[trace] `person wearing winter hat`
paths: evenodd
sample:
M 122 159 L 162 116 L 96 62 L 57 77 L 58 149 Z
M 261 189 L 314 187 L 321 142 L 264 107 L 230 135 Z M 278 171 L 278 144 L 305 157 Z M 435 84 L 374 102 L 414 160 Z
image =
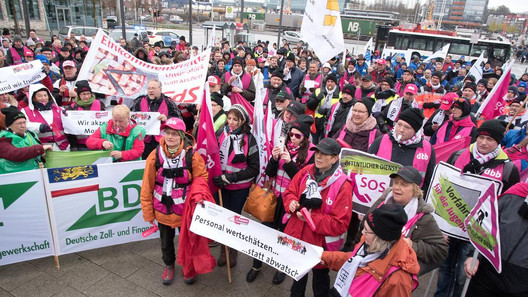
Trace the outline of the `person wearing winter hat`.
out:
M 376 102 L 372 110 L 373 115 L 377 120 L 381 130 L 384 134 L 388 132 L 383 114 L 388 107 L 390 103 L 394 100 L 398 98 L 397 94 L 393 87 L 394 87 L 394 81 L 389 77 L 382 79 L 380 83 L 373 96 Z
M 286 94 L 281 92 L 276 97 L 276 105 L 281 111 L 277 116 L 274 122 L 271 135 L 272 137 L 272 142 L 269 144 L 272 148 L 280 143 L 284 143 L 284 139 L 287 138 L 291 123 L 293 123 L 297 118 L 305 113 L 305 108 L 303 104 L 294 100 Z
M 405 93 L 406 85 L 407 87 L 410 83 L 416 86 L 416 82 L 413 70 L 408 68 L 404 70 L 401 77 L 401 80 L 398 80 L 398 81 L 394 87 L 400 97 L 403 97 Z
M 416 253 L 420 267 L 420 275 L 427 273 L 440 265 L 447 255 L 448 251 L 448 246 L 441 231 L 431 213 L 434 212 L 434 207 L 426 203 L 423 198 L 424 194 L 420 187 L 422 177 L 419 171 L 411 166 L 404 166 L 398 170 L 398 172 L 390 175 L 392 186 L 386 189 L 378 200 L 366 211 L 365 218 L 366 218 L 382 205 L 399 205 L 404 208 L 408 218 L 405 230 L 404 240 Z
M 373 77 L 372 78 L 375 83 L 381 83 L 384 78 L 390 74 L 387 70 L 386 60 L 382 59 L 377 59 L 375 63 L 375 69 L 369 74 Z M 393 85 L 391 88 L 395 87 Z
M 281 107 L 284 107 L 285 105 L 279 103 L 280 107 L 276 105 L 276 98 L 280 92 L 282 93 L 284 98 L 288 97 L 289 100 L 294 100 L 291 90 L 287 87 L 283 80 L 283 71 L 280 69 L 276 69 L 271 75 L 270 83 L 267 88 L 263 90 L 264 94 L 263 95 L 264 100 L 263 102 L 264 108 L 263 113 L 267 113 L 267 106 L 271 103 L 271 109 L 273 117 L 278 117 L 282 110 Z
M 224 110 L 224 102 L 223 95 L 217 92 L 213 92 L 212 94 L 211 92 L 211 105 L 212 109 L 215 134 L 217 134 L 217 139 L 220 135 L 220 133 L 222 133 L 227 120 L 227 116 Z
M 412 166 L 419 170 L 423 177 L 421 186 L 423 190 L 427 190 L 431 179 L 436 161 L 435 152 L 429 141 L 423 139 L 423 132 L 422 127 L 424 120 L 423 112 L 417 108 L 408 108 L 400 114 L 399 118 L 396 122 L 395 126 L 389 133 L 377 138 L 368 149 L 369 153 L 374 154 L 385 159 L 398 163 L 404 166 Z
M 431 136 L 436 133 L 442 124 L 448 121 L 451 115 L 451 109 L 453 102 L 459 99 L 459 95 L 453 92 L 450 92 L 443 96 L 441 102 L 440 108 L 428 119 L 424 125 L 424 135 Z
M 431 80 L 421 87 L 419 92 L 419 96 L 416 97 L 416 100 L 423 109 L 425 118 L 430 118 L 433 113 L 439 108 L 441 99 L 446 92 L 441 82 L 443 76 L 442 72 L 436 71 L 432 73 Z
M 366 152 L 370 144 L 378 137 L 382 135 L 375 118 L 372 116 L 371 111 L 374 104 L 374 99 L 367 97 L 354 101 L 351 111 L 351 115 L 341 130 L 333 137 L 343 145 L 348 147 Z
M 39 168 L 39 163 L 43 162 L 41 156 L 48 150 L 52 150 L 52 145 L 46 144 L 41 144 L 37 135 L 32 132 L 27 130 L 26 121 L 26 115 L 15 106 L 11 106 L 6 108 L 1 109 L 2 114 L 5 115 L 5 124 L 8 129 L 0 131 L 0 144 L 2 148 L 0 151 L 0 174 L 12 173 L 17 172 L 31 170 Z
M 528 84 L 527 82 L 521 81 L 520 81 L 517 86 L 518 93 L 518 97 L 522 100 L 524 100 L 526 97 L 527 92 L 526 91 Z
M 284 233 L 330 251 L 338 251 L 343 241 L 340 235 L 344 235 L 350 222 L 352 206 L 352 201 L 350 197 L 354 182 L 349 180 L 342 170 L 339 160 L 341 147 L 335 139 L 326 138 L 318 142 L 317 146 L 310 149 L 315 151 L 315 162 L 302 168 L 293 178 L 283 196 L 284 204 L 288 220 Z M 314 296 L 328 296 L 330 285 L 329 269 L 321 265 L 317 265 L 312 269 L 313 275 L 312 287 Z M 294 281 L 291 288 L 291 296 L 304 296 L 308 278 L 308 274 L 298 281 Z M 306 222 L 302 214 L 302 208 L 309 210 L 316 230 L 312 230 Z
M 281 222 L 285 212 L 283 201 L 283 196 L 290 183 L 292 178 L 304 167 L 314 163 L 314 151 L 309 149 L 315 146 L 310 142 L 310 127 L 313 122 L 313 118 L 307 115 L 301 114 L 298 118 L 289 125 L 290 128 L 282 148 L 279 144 L 273 147 L 272 154 L 266 167 L 265 174 L 271 179 L 276 179 L 272 185 L 272 189 L 277 199 L 277 206 L 275 212 L 275 218 L 273 222 L 264 224 L 280 231 L 284 231 L 285 225 Z M 254 259 L 251 270 L 247 273 L 246 282 L 253 282 L 256 278 L 262 268 L 262 261 Z M 283 282 L 285 278 L 285 274 L 281 272 L 277 271 L 274 276 L 272 282 L 274 284 L 279 284 Z
M 431 137 L 430 142 L 432 145 L 444 143 L 453 140 L 467 137 L 471 138 L 470 143 L 472 143 L 476 140 L 477 129 L 476 125 L 472 121 L 470 113 L 471 107 L 467 99 L 460 98 L 460 99 L 454 101 L 451 108 L 451 115 L 448 121 L 443 123 L 435 134 Z
M 460 169 L 463 173 L 468 172 L 501 181 L 503 183 L 502 192 L 503 193 L 520 181 L 518 168 L 509 159 L 506 153 L 502 150 L 501 145 L 506 129 L 502 121 L 494 119 L 483 122 L 477 130 L 477 140 L 467 148 L 453 153 L 450 157 L 447 162 L 452 165 Z M 448 256 L 439 268 L 438 273 L 437 292 L 446 292 L 454 287 L 454 292 L 455 296 L 460 295 L 465 281 L 465 277 L 461 263 L 466 260 L 471 244 L 456 238 L 449 237 L 449 251 Z
M 252 102 L 255 98 L 256 87 L 251 75 L 244 70 L 244 62 L 243 58 L 235 57 L 232 62 L 232 66 L 230 71 L 225 73 L 221 78 L 222 83 L 222 93 L 229 97 L 232 102 L 238 102 L 243 99 Z
M 524 118 L 526 111 L 523 105 L 524 102 L 519 99 L 521 98 L 516 98 L 511 101 L 508 111 L 508 114 L 499 116 L 497 119 L 503 121 L 508 125 L 507 130 L 513 129 L 517 130 L 521 129 L 525 122 Z
M 329 114 L 328 121 L 325 132 L 325 136 L 335 139 L 351 116 L 351 109 L 354 104 L 356 100 L 354 96 L 356 90 L 355 86 L 350 84 L 345 84 L 342 91 L 342 96 L 338 103 L 334 104 Z
M 355 98 L 373 97 L 371 96 L 374 95 L 376 89 L 376 85 L 374 84 L 372 80 L 372 76 L 370 74 L 366 74 L 361 78 L 361 82 L 359 86 L 356 90 Z
M 21 64 L 26 62 L 25 58 L 25 54 L 28 50 L 31 51 L 28 47 L 24 46 L 23 43 L 22 39 L 19 35 L 15 35 L 13 38 L 13 43 L 11 47 L 7 52 L 6 57 L 6 62 L 8 66 L 17 65 Z
M 250 58 L 250 59 L 246 60 L 246 64 L 245 71 L 249 74 L 250 74 L 253 80 L 256 90 L 261 91 L 264 87 L 264 76 L 259 68 L 256 67 L 256 62 L 254 59 Z
M 418 91 L 418 87 L 413 83 L 408 83 L 405 87 L 403 94 L 403 97 L 399 97 L 389 103 L 387 107 L 382 109 L 381 115 L 378 118 L 378 123 L 381 131 L 387 131 L 391 130 L 394 126 L 394 121 L 398 118 L 400 113 L 409 108 L 413 107 L 418 108 L 419 106 L 417 102 L 415 102 L 415 98 Z
M 300 85 L 303 80 L 303 72 L 296 66 L 295 55 L 291 52 L 286 58 L 283 71 L 283 76 L 284 74 L 283 80 L 286 85 L 291 91 L 294 97 L 295 98 L 299 97 L 299 89 Z
M 341 89 L 347 84 L 351 84 L 355 85 L 356 84 L 356 80 L 361 79 L 361 74 L 357 71 L 355 67 L 356 61 L 352 58 L 348 60 L 347 59 L 345 70 L 339 82 L 339 85 Z
M 173 117 L 166 120 L 161 128 L 163 132 L 158 147 L 149 154 L 146 160 L 140 197 L 143 216 L 143 220 L 152 224 L 156 221 L 160 232 L 162 257 L 165 267 L 162 276 L 163 285 L 169 285 L 173 282 L 176 256 L 174 243 L 175 229 L 181 227 L 183 220 L 189 220 L 184 215 L 184 201 L 190 197 L 189 191 L 197 185 L 207 185 L 208 175 L 203 158 L 193 148 L 193 141 L 185 135 L 186 126 L 182 119 Z M 184 283 L 189 284 L 194 283 L 196 274 L 193 269 L 183 267 Z M 208 249 L 207 241 L 198 241 L 194 249 L 202 248 Z M 214 258 L 207 252 L 212 263 Z
M 417 285 L 417 275 L 420 269 L 415 253 L 402 236 L 402 229 L 406 223 L 408 218 L 403 208 L 397 204 L 385 204 L 375 209 L 365 220 L 361 241 L 356 245 L 355 252 L 340 252 L 324 251 L 321 257 L 321 264 L 333 270 L 338 271 L 336 280 L 328 296 L 353 296 L 360 291 L 363 296 L 411 296 L 412 291 Z M 375 278 L 371 270 L 376 270 Z
M 315 133 L 312 135 L 314 144 L 316 144 L 320 138 L 323 138 L 326 130 L 325 123 L 327 123 L 333 106 L 341 100 L 342 95 L 338 84 L 337 77 L 334 73 L 330 73 L 326 78 L 326 82 L 311 95 L 306 104 L 309 114 L 314 114 L 315 122 Z
M 259 151 L 256 140 L 251 132 L 250 119 L 246 110 L 241 104 L 233 104 L 227 114 L 227 124 L 219 139 L 220 160 L 223 174 L 212 177 L 214 184 L 222 190 L 223 207 L 240 214 L 247 199 L 252 182 L 259 173 Z M 227 261 L 226 249 L 222 245 L 220 251 L 220 255 L 217 262 L 220 267 L 225 265 Z M 237 258 L 238 252 L 234 249 L 230 249 L 229 254 L 231 268 L 237 264 Z M 217 203 L 219 200 L 216 193 Z
M 488 88 L 487 90 L 488 80 L 483 78 L 478 81 L 476 86 L 477 94 L 477 102 L 479 106 L 485 100 L 489 93 Z
M 311 94 L 315 93 L 315 90 L 319 88 L 322 81 L 322 76 L 319 70 L 319 65 L 320 65 L 318 61 L 310 61 L 308 69 L 306 74 L 304 77 L 299 89 L 299 95 L 301 98 L 301 103 L 305 104 L 309 98 Z
M 476 84 L 471 82 L 466 82 L 468 83 L 465 83 L 462 89 L 462 98 L 469 100 L 471 105 L 472 105 L 476 102 L 477 98 L 477 86 Z

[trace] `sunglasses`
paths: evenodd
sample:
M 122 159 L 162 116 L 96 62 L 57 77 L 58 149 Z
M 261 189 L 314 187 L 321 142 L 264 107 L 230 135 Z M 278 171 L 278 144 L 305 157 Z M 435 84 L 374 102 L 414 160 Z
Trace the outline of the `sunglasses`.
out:
M 296 133 L 290 132 L 289 134 L 290 138 L 292 138 L 301 139 L 303 136 L 303 134 Z

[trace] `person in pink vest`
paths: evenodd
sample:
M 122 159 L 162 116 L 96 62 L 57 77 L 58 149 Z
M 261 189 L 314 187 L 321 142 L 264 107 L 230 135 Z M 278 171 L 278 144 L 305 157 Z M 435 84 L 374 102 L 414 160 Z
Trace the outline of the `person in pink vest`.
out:
M 370 74 L 366 74 L 362 77 L 361 82 L 361 84 L 357 87 L 356 92 L 354 97 L 357 98 L 371 97 L 375 93 L 376 89 L 376 85 L 373 82 L 372 77 Z
M 311 244 L 318 246 L 330 251 L 336 251 L 341 247 L 352 213 L 352 196 L 353 183 L 342 170 L 339 161 L 339 155 L 341 151 L 341 147 L 338 142 L 330 138 L 324 138 L 310 150 L 315 150 L 315 164 L 303 167 L 293 178 L 283 196 L 283 202 L 285 210 L 290 216 L 284 231 L 287 234 Z M 329 269 L 320 264 L 312 268 L 313 276 L 312 286 L 314 297 L 328 296 L 330 283 Z M 305 296 L 305 292 L 308 278 L 308 274 L 298 281 L 293 281 L 290 297 Z M 304 208 L 310 211 L 311 218 L 315 226 L 315 230 L 310 229 L 302 212 L 306 213 Z
M 249 194 L 250 188 L 255 178 L 259 173 L 259 155 L 257 143 L 255 137 L 251 134 L 250 119 L 248 113 L 242 105 L 238 104 L 233 104 L 227 114 L 227 124 L 224 131 L 219 138 L 220 160 L 223 174 L 213 177 L 214 184 L 221 189 L 223 207 L 240 214 Z M 224 246 L 221 246 L 218 261 L 218 266 L 223 266 L 227 263 L 225 250 Z M 229 252 L 230 264 L 231 268 L 237 264 L 237 250 L 231 248 Z
M 404 239 L 416 253 L 420 267 L 419 275 L 423 275 L 438 267 L 442 261 L 446 258 L 448 251 L 448 246 L 441 231 L 431 213 L 434 213 L 434 207 L 430 204 L 425 203 L 423 196 L 423 192 L 420 187 L 421 181 L 421 175 L 418 170 L 410 166 L 404 166 L 396 173 L 390 174 L 392 186 L 384 191 L 382 195 L 371 207 L 364 216 L 366 217 L 376 209 L 385 204 L 398 204 L 403 207 L 407 215 L 408 220 L 402 231 Z
M 349 84 L 356 86 L 355 82 L 357 78 L 361 78 L 361 74 L 355 69 L 356 60 L 352 58 L 349 58 L 347 62 L 346 71 L 342 74 L 344 75 L 340 78 L 339 85 L 342 90 L 344 86 L 344 85 Z
M 175 234 L 175 229 L 181 226 L 184 204 L 194 180 L 202 176 L 206 181 L 208 176 L 203 158 L 193 148 L 193 141 L 186 137 L 184 122 L 178 118 L 169 118 L 162 128 L 163 134 L 158 147 L 150 153 L 146 161 L 140 196 L 142 211 L 144 220 L 153 224 L 156 220 L 160 233 L 162 256 L 165 266 L 162 277 L 162 283 L 169 286 L 173 281 L 175 269 L 174 265 L 176 260 L 174 240 Z M 195 282 L 195 273 L 190 275 L 184 275 L 184 282 L 189 285 Z
M 453 92 L 449 92 L 442 97 L 441 104 L 438 110 L 435 111 L 432 115 L 426 122 L 423 127 L 425 136 L 431 136 L 436 133 L 440 127 L 443 123 L 448 121 L 451 115 L 451 108 L 454 101 L 459 99 L 459 95 Z
M 382 110 L 381 115 L 381 121 L 378 117 L 378 125 L 380 125 L 380 130 L 383 132 L 390 131 L 394 127 L 394 123 L 398 118 L 400 113 L 406 109 L 412 107 L 419 107 L 418 103 L 416 103 L 415 99 L 418 89 L 416 85 L 412 83 L 408 83 L 405 88 L 405 90 L 403 93 L 403 97 L 399 97 L 394 100 L 390 102 L 388 106 Z
M 17 65 L 22 64 L 27 62 L 25 59 L 25 52 L 27 51 L 31 51 L 30 49 L 23 45 L 23 41 L 21 37 L 19 35 L 15 35 L 13 38 L 13 43 L 11 47 L 7 51 L 6 58 L 6 62 L 8 66 Z
M 105 111 L 105 104 L 95 97 L 87 80 L 83 80 L 76 83 L 77 96 L 71 104 L 71 105 L 66 108 L 67 110 L 90 111 Z M 87 150 L 86 141 L 89 135 L 74 135 L 69 138 L 71 142 L 72 150 Z
M 387 160 L 395 162 L 405 166 L 412 166 L 420 171 L 422 178 L 422 190 L 427 191 L 436 163 L 436 159 L 434 149 L 428 141 L 423 138 L 423 131 L 422 127 L 424 120 L 423 112 L 417 108 L 408 108 L 400 114 L 399 118 L 395 126 L 389 133 L 377 138 L 368 149 L 369 153 L 374 154 Z
M 225 73 L 224 74 L 221 79 L 223 83 L 221 89 L 223 94 L 224 94 L 231 98 L 231 93 L 238 93 L 245 99 L 250 102 L 254 101 L 255 97 L 256 88 L 253 80 L 250 74 L 244 70 L 244 60 L 239 57 L 235 57 L 232 62 L 232 67 L 230 71 Z
M 487 177 L 501 181 L 503 183 L 502 194 L 506 191 L 520 180 L 518 169 L 503 150 L 500 145 L 503 139 L 505 132 L 505 126 L 502 121 L 496 120 L 487 120 L 477 130 L 477 140 L 467 148 L 453 153 L 447 162 L 452 165 L 460 169 L 463 173 L 467 172 Z M 468 252 L 471 247 L 470 243 L 454 238 L 450 237 L 445 239 L 449 242 L 448 258 L 441 265 L 438 272 L 437 292 L 435 296 L 447 296 L 446 292 L 454 291 L 454 295 L 458 296 L 461 294 L 465 279 L 463 268 L 464 261 L 468 258 Z
M 301 103 L 305 104 L 308 99 L 309 99 L 311 94 L 315 92 L 315 90 L 319 88 L 321 84 L 322 79 L 321 75 L 319 71 L 319 61 L 311 61 L 307 72 L 303 80 L 300 85 L 299 92 L 301 99 Z
M 180 110 L 173 100 L 162 93 L 162 83 L 156 79 L 152 79 L 147 82 L 147 94 L 139 97 L 134 100 L 134 104 L 131 109 L 131 111 L 138 112 L 159 112 L 158 120 L 160 120 L 162 124 L 169 118 L 173 117 L 182 118 Z M 154 136 L 148 136 L 144 138 L 145 148 L 142 154 L 142 159 L 146 159 L 150 153 L 158 146 L 161 135 Z
M 470 114 L 471 106 L 468 100 L 462 98 L 453 102 L 451 109 L 451 115 L 448 121 L 443 123 L 436 133 L 431 137 L 430 141 L 432 145 L 444 143 L 453 140 L 465 137 L 471 137 L 472 144 L 476 140 L 477 128 L 473 122 Z
M 412 292 L 418 286 L 417 275 L 420 269 L 415 252 L 406 242 L 401 232 L 408 219 L 405 210 L 398 204 L 387 204 L 376 209 L 366 218 L 363 230 L 363 236 L 352 253 L 324 251 L 321 257 L 321 263 L 326 267 L 338 271 L 336 280 L 328 296 L 345 297 L 349 296 L 382 297 L 410 297 Z
M 341 93 L 342 97 L 337 103 L 333 105 L 331 109 L 328 117 L 328 121 L 325 132 L 326 137 L 334 138 L 338 135 L 352 115 L 351 111 L 356 99 L 354 96 L 356 89 L 354 85 L 350 84 L 346 84 L 343 88 Z
M 305 115 L 300 115 L 295 122 L 291 123 L 291 128 L 286 138 L 284 147 L 275 146 L 272 151 L 272 155 L 265 170 L 266 175 L 272 179 L 272 185 L 277 201 L 277 206 L 275 212 L 275 222 L 263 224 L 283 232 L 285 225 L 281 222 L 285 213 L 282 196 L 289 185 L 293 177 L 305 166 L 314 163 L 314 151 L 309 149 L 315 146 L 310 142 L 310 127 L 313 122 L 312 117 Z M 262 261 L 254 258 L 252 267 L 246 277 L 246 281 L 250 283 L 254 281 L 259 273 L 262 269 Z M 273 278 L 272 283 L 276 285 L 281 284 L 285 278 L 285 274 L 277 270 Z
M 43 144 L 49 144 L 53 146 L 53 150 L 69 150 L 70 146 L 67 138 L 64 132 L 61 116 L 62 112 L 61 108 L 56 104 L 55 99 L 50 92 L 44 85 L 37 83 L 29 86 L 29 95 L 28 106 L 23 108 L 22 111 L 26 114 L 28 130 L 35 132 L 40 140 Z

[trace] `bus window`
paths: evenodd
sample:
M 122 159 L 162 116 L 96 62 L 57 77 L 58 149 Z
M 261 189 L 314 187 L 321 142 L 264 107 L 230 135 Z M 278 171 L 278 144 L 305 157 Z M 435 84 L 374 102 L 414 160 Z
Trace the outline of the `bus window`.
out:
M 450 46 L 449 53 L 459 55 L 468 55 L 469 53 L 470 45 L 469 43 L 465 44 L 458 42 L 452 42 Z
M 409 37 L 405 36 L 396 40 L 395 49 L 399 49 L 406 50 L 409 48 Z
M 478 44 L 474 44 L 471 50 L 470 56 L 474 56 L 479 57 L 482 52 L 486 52 L 488 47 L 485 45 Z
M 420 51 L 426 50 L 426 43 L 427 41 L 425 37 L 415 37 L 415 38 L 411 40 L 411 42 L 409 46 L 409 48 L 416 50 L 422 50 Z

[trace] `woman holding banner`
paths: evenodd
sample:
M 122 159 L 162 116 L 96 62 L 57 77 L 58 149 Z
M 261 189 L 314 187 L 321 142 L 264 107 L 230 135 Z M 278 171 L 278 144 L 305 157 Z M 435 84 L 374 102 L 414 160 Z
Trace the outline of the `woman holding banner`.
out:
M 223 94 L 231 98 L 232 102 L 233 101 L 235 94 L 240 95 L 244 99 L 250 102 L 254 101 L 255 97 L 256 87 L 251 75 L 244 70 L 244 62 L 243 58 L 235 57 L 232 62 L 232 69 L 224 74 L 221 79 L 223 83 L 221 89 Z
M 276 179 L 272 183 L 275 196 L 277 197 L 277 206 L 275 212 L 275 218 L 274 222 L 264 224 L 283 232 L 285 226 L 282 222 L 285 211 L 283 205 L 283 195 L 294 176 L 306 165 L 314 163 L 314 151 L 309 149 L 315 146 L 310 142 L 310 128 L 313 122 L 313 118 L 306 115 L 300 115 L 295 122 L 291 123 L 291 127 L 285 141 L 285 147 L 275 146 L 272 151 L 272 155 L 265 170 L 266 175 L 272 179 Z M 251 270 L 247 274 L 246 281 L 251 283 L 255 280 L 262 268 L 262 261 L 254 259 Z M 285 277 L 284 273 L 277 271 L 274 276 L 272 283 L 277 285 L 283 282 Z
M 402 229 L 407 221 L 406 211 L 399 204 L 387 204 L 375 209 L 366 219 L 363 230 L 363 237 L 352 253 L 324 251 L 321 258 L 321 263 L 329 268 L 338 272 L 334 285 L 327 296 L 336 297 L 356 296 L 393 297 L 409 297 L 418 284 L 417 275 L 420 268 L 415 253 L 402 236 Z
M 193 143 L 185 134 L 186 127 L 184 121 L 174 117 L 167 120 L 162 128 L 163 134 L 158 147 L 150 153 L 146 161 L 140 197 L 144 220 L 152 224 L 157 220 L 160 233 L 162 257 L 166 266 L 162 276 L 163 285 L 170 285 L 174 279 L 175 249 L 174 242 L 175 228 L 180 228 L 183 218 L 184 202 L 195 179 L 201 177 L 207 180 L 208 176 L 203 158 L 192 149 Z M 184 283 L 192 284 L 196 275 L 191 268 L 191 272 L 184 273 Z
M 471 142 L 474 142 L 476 138 L 477 129 L 471 118 L 470 112 L 471 108 L 470 101 L 462 98 L 457 98 L 453 103 L 451 107 L 451 115 L 447 121 L 443 123 L 433 136 L 431 137 L 430 141 L 432 145 L 445 143 L 460 138 L 471 137 Z
M 341 151 L 341 147 L 338 142 L 330 138 L 325 138 L 320 141 L 317 146 L 309 149 L 315 151 L 315 164 L 306 166 L 295 175 L 284 193 L 283 202 L 285 209 L 290 217 L 284 232 L 296 238 L 321 247 L 329 251 L 337 251 L 341 246 L 351 218 L 352 210 L 352 202 L 351 195 L 353 187 L 352 183 L 342 171 L 339 161 L 339 155 Z M 317 265 L 312 269 L 313 275 L 312 287 L 314 297 L 328 297 L 330 282 L 329 269 L 321 265 Z M 298 281 L 293 282 L 290 296 L 295 297 L 305 296 L 306 285 L 308 280 L 308 274 Z
M 420 267 L 419 275 L 425 274 L 439 266 L 440 264 L 447 256 L 448 246 L 435 220 L 431 214 L 435 210 L 432 205 L 425 203 L 420 185 L 421 181 L 421 176 L 418 170 L 410 166 L 405 166 L 396 173 L 390 175 L 392 182 L 392 187 L 388 188 L 377 201 L 376 201 L 365 215 L 366 218 L 376 209 L 383 205 L 397 204 L 403 207 L 407 215 L 408 219 L 403 230 L 403 239 L 416 253 Z
M 224 207 L 239 214 L 241 213 L 249 192 L 252 183 L 259 172 L 259 155 L 257 143 L 255 138 L 251 133 L 250 118 L 245 108 L 239 104 L 233 104 L 227 114 L 227 124 L 224 131 L 219 138 L 220 160 L 223 174 L 213 178 L 214 184 L 221 189 L 221 194 Z M 218 266 L 224 266 L 227 262 L 225 248 L 222 244 L 220 251 L 220 255 L 218 259 Z M 229 252 L 230 264 L 231 267 L 236 266 L 238 254 L 236 250 L 231 248 Z

